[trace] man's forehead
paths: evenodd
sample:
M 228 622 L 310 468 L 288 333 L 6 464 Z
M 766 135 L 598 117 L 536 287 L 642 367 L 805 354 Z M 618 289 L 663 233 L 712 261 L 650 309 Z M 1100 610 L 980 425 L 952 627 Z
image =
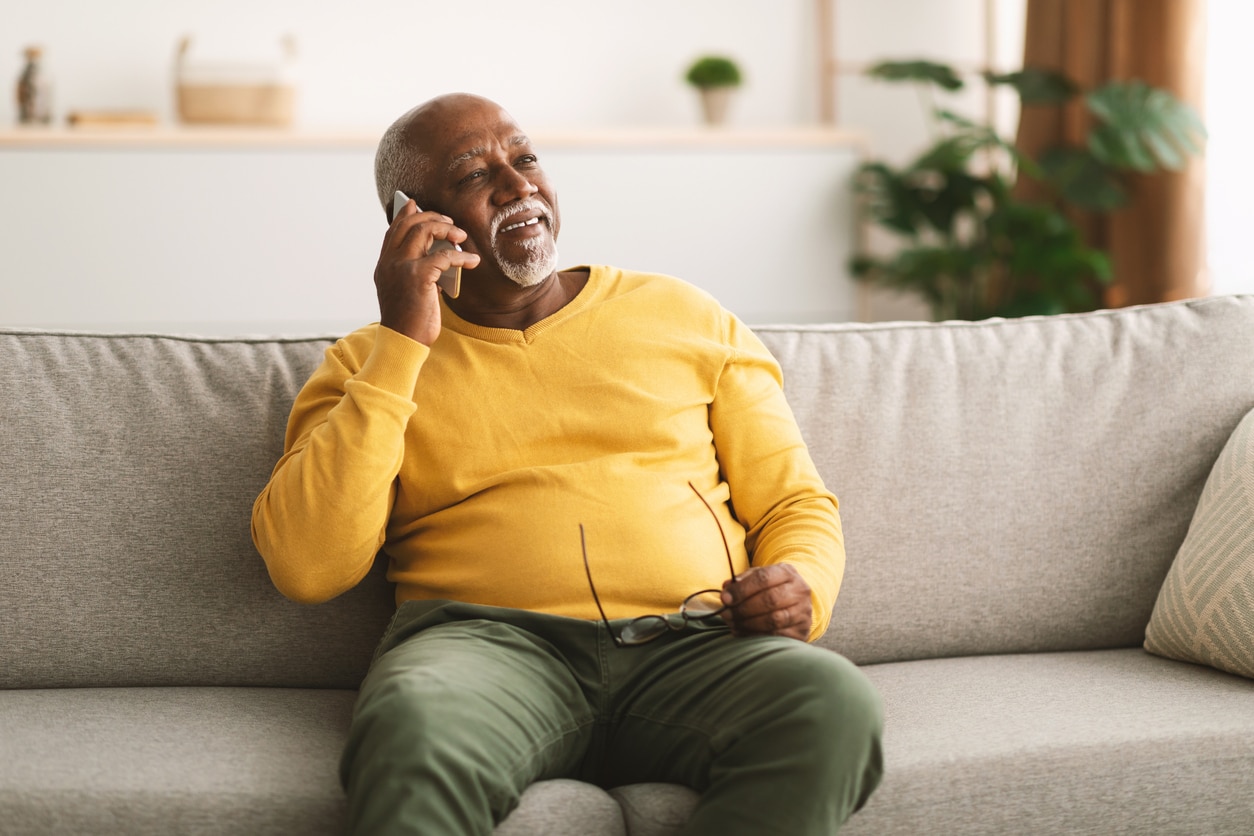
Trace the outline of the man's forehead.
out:
M 485 156 L 497 145 L 510 149 L 530 146 L 530 139 L 511 123 L 504 123 L 489 133 L 481 130 L 470 131 L 454 139 L 448 146 L 447 168 L 451 170 L 469 161 Z

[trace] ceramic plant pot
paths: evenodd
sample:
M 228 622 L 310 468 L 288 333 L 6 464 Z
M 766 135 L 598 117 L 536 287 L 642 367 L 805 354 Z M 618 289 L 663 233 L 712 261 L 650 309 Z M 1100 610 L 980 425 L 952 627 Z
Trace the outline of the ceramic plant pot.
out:
M 700 88 L 700 96 L 704 120 L 707 125 L 715 126 L 726 124 L 730 103 L 735 89 L 727 86 L 720 86 Z

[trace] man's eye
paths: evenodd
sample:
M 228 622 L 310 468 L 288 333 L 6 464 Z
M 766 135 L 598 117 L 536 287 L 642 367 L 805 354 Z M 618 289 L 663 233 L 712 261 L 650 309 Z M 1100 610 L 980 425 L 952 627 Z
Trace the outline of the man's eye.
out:
M 536 154 L 528 154 L 519 158 L 518 163 L 521 165 L 536 165 L 538 161 Z
M 471 172 L 457 182 L 460 184 L 468 183 L 485 175 L 484 170 L 480 169 Z

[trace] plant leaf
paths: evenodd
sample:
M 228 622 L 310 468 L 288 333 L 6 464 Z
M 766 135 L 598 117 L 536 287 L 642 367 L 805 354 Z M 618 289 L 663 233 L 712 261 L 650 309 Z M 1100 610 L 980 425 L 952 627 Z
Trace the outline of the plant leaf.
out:
M 1005 269 L 1003 276 L 1004 294 L 995 311 L 1000 316 L 1019 316 L 1031 313 L 1056 313 L 1066 311 L 1091 310 L 1099 302 L 1094 288 L 1109 281 L 1110 272 L 1109 260 L 1103 253 L 1085 246 L 1076 228 L 1064 215 L 1050 206 L 1018 202 L 998 207 L 989 217 L 990 246 Z
M 961 165 L 947 170 L 909 168 L 903 171 L 895 171 L 883 163 L 869 163 L 861 167 L 855 183 L 855 191 L 865 199 L 865 210 L 870 217 L 880 224 L 902 235 L 917 239 L 930 229 L 952 238 L 959 217 L 964 213 L 977 213 L 983 194 L 995 197 L 1004 189 L 1000 179 L 979 177 L 969 174 Z
M 918 188 L 910 183 L 907 175 L 896 171 L 882 163 L 868 163 L 861 167 L 855 180 L 855 191 L 864 198 L 866 211 L 877 222 L 902 235 L 913 236 L 924 222 L 921 203 L 923 199 Z
M 1062 314 L 1067 312 L 1067 307 L 1064 300 L 1047 293 L 1039 291 L 1027 291 L 1013 295 L 1007 303 L 995 309 L 991 315 L 1006 318 Z
M 967 133 L 962 133 L 939 140 L 911 163 L 910 168 L 916 170 L 963 171 L 972 155 L 982 147 L 988 144 L 984 138 Z
M 987 71 L 982 74 L 989 85 L 1002 85 L 1012 87 L 1019 95 L 1022 105 L 1039 105 L 1060 104 L 1069 100 L 1079 92 L 1078 86 L 1064 75 L 1056 71 L 1035 67 L 1026 67 L 1022 70 L 1005 74 L 998 74 Z
M 1100 211 L 1110 211 L 1125 205 L 1127 194 L 1117 174 L 1089 150 L 1073 147 L 1060 146 L 1046 150 L 1040 157 L 1039 164 L 1044 178 L 1058 189 L 1063 198 L 1081 208 Z
M 1114 166 L 1144 172 L 1151 172 L 1161 168 L 1178 170 L 1189 155 L 1199 153 L 1206 135 L 1204 126 L 1194 110 L 1165 90 L 1151 87 L 1140 81 L 1109 83 L 1087 95 L 1085 99 L 1088 108 L 1099 121 L 1090 134 L 1089 149 L 1097 159 Z
M 890 61 L 878 63 L 870 68 L 867 73 L 870 77 L 888 81 L 905 81 L 934 84 L 948 91 L 955 91 L 963 88 L 964 82 L 950 66 L 924 60 L 913 60 L 911 61 Z
M 1007 152 L 1016 165 L 1031 176 L 1040 177 L 1040 172 L 1035 162 L 1023 154 L 1013 143 L 1004 139 L 991 127 L 977 123 L 961 115 L 946 109 L 936 109 L 933 113 L 937 119 L 957 126 L 961 130 L 952 137 L 957 147 L 965 149 L 966 153 L 963 163 L 974 153 L 985 148 L 998 148 Z M 922 167 L 929 155 L 925 154 L 914 163 L 914 167 Z M 939 151 L 944 141 L 935 145 L 930 153 Z
M 987 191 L 981 179 L 964 172 L 946 172 L 925 193 L 921 193 L 920 210 L 922 215 L 935 230 L 947 236 L 954 236 L 958 217 L 963 214 L 977 212 L 979 194 Z
M 854 279 L 862 281 L 872 281 L 876 279 L 878 271 L 882 269 L 878 260 L 866 255 L 855 255 L 848 261 L 848 268 Z
M 900 250 L 892 259 L 876 263 L 878 271 L 873 277 L 876 283 L 888 288 L 921 293 L 934 307 L 945 298 L 948 286 L 971 286 L 982 266 L 981 254 L 969 250 L 949 247 L 914 247 Z

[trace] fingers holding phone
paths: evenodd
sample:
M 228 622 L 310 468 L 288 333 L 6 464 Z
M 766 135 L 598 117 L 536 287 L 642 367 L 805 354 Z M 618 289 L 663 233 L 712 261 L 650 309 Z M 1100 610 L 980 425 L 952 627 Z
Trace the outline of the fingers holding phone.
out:
M 457 298 L 460 292 L 461 265 L 452 265 L 441 272 L 438 282 L 439 287 L 451 298 Z M 402 191 L 397 190 L 394 195 L 393 210 L 393 220 L 400 216 L 402 211 L 412 200 Z M 441 250 L 450 249 L 461 250 L 455 243 L 445 238 L 436 237 L 429 245 L 428 254 Z M 422 212 L 415 204 L 415 212 Z M 446 216 L 439 216 L 443 218 L 451 222 Z
M 449 218 L 434 212 L 421 212 L 404 193 L 398 192 L 394 206 L 393 220 L 385 236 L 375 274 L 375 282 L 379 300 L 381 324 L 429 345 L 438 335 L 440 327 L 440 309 L 439 294 L 442 290 L 454 298 L 460 290 L 460 267 L 475 267 L 480 260 L 476 254 L 463 252 L 456 245 L 466 237 L 465 232 L 455 226 Z

